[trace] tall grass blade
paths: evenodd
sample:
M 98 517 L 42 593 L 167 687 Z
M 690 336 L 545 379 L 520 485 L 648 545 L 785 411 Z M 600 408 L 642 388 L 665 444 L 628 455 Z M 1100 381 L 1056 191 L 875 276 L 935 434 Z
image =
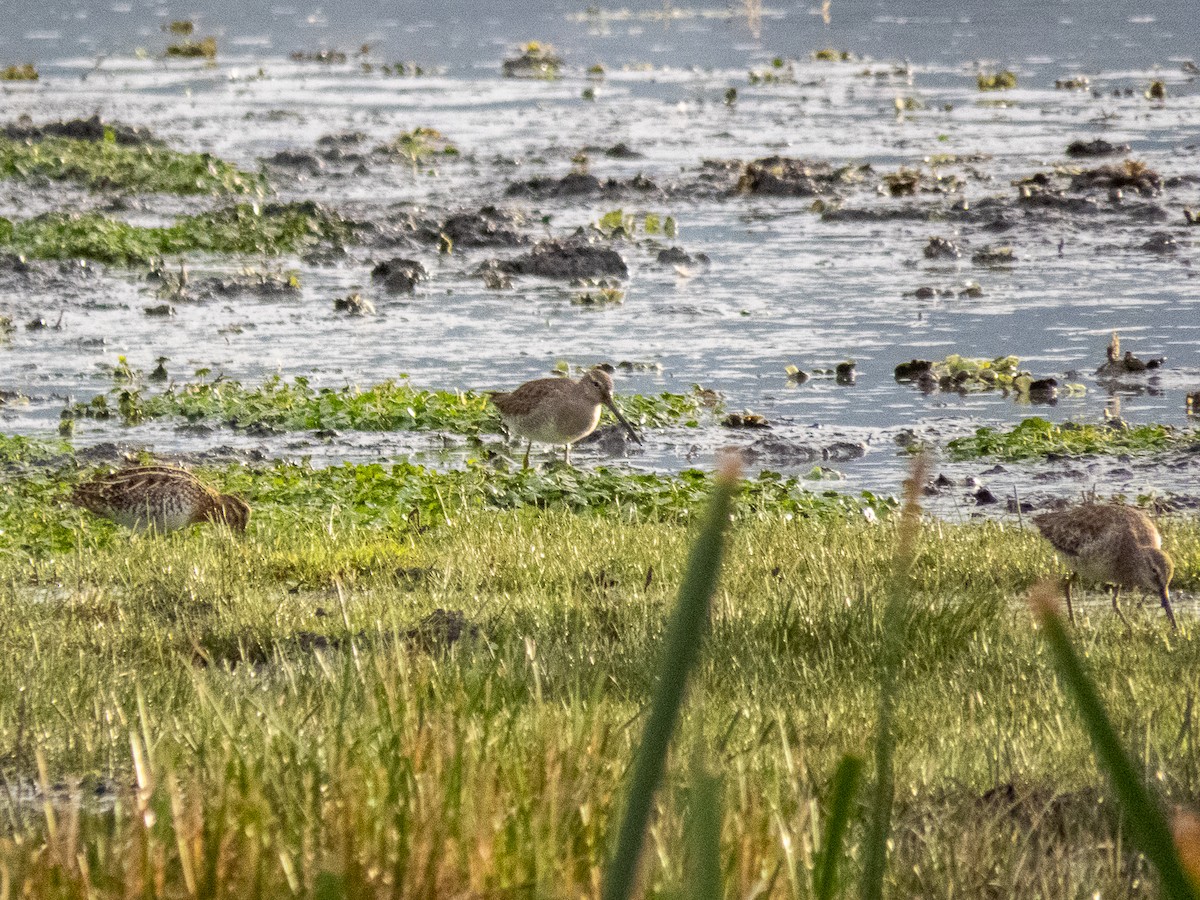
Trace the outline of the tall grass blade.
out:
M 887 846 L 890 833 L 894 788 L 893 758 L 894 748 L 893 723 L 903 629 L 910 591 L 910 571 L 915 555 L 916 541 L 920 531 L 920 493 L 928 477 L 929 465 L 925 453 L 915 458 L 905 486 L 905 497 L 899 524 L 899 538 L 888 594 L 881 625 L 882 636 L 879 708 L 874 757 L 875 781 L 869 805 L 869 815 L 860 888 L 861 900 L 881 900 L 887 865 Z
M 702 640 L 708 625 L 710 603 L 716 587 L 724 546 L 724 536 L 738 483 L 739 467 L 735 461 L 729 460 L 719 468 L 703 526 L 690 552 L 678 602 L 669 623 L 658 683 L 633 767 L 625 809 L 614 853 L 605 872 L 602 890 L 602 900 L 628 900 L 635 886 L 639 862 L 654 795 L 664 771 L 669 744 L 679 716 L 688 679 L 698 660 Z
M 1108 779 L 1124 813 L 1124 822 L 1134 843 L 1159 873 L 1162 896 L 1174 900 L 1195 900 L 1198 896 L 1183 867 L 1168 823 L 1157 803 L 1139 776 L 1136 768 L 1122 746 L 1094 686 L 1068 636 L 1056 608 L 1057 592 L 1050 584 L 1039 584 L 1030 592 L 1030 600 L 1062 682 L 1073 699 L 1092 742 L 1095 754 Z
M 864 762 L 862 758 L 848 754 L 843 756 L 834 775 L 830 800 L 826 812 L 822 849 L 813 874 L 813 892 L 816 900 L 831 900 L 838 892 L 838 865 L 842 857 L 842 844 L 849 822 L 853 806 L 859 789 Z
M 684 839 L 686 858 L 683 896 L 693 900 L 721 900 L 724 894 L 721 870 L 720 843 L 722 820 L 722 778 L 709 772 L 699 755 L 693 764 L 693 775 L 684 822 Z

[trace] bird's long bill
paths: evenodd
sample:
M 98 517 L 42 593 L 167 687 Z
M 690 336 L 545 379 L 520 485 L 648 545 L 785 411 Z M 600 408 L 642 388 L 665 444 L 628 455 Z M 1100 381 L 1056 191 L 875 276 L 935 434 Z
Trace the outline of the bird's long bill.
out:
M 642 440 L 638 434 L 617 408 L 612 400 L 605 400 L 605 404 L 613 413 L 624 428 L 635 442 L 641 444 Z

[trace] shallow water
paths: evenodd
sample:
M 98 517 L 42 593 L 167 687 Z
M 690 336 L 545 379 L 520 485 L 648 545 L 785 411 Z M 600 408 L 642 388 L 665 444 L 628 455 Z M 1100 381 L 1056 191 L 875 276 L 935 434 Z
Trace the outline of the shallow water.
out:
M 765 414 L 777 439 L 820 449 L 842 440 L 866 445 L 862 460 L 823 462 L 848 476 L 832 486 L 893 491 L 905 462 L 892 439 L 907 428 L 939 440 L 1032 415 L 1095 422 L 1108 408 L 1132 422 L 1186 423 L 1184 394 L 1200 386 L 1195 240 L 1182 208 L 1200 205 L 1200 90 L 1180 65 L 1192 53 L 1186 0 L 1143 8 L 1135 3 L 955 4 L 952 16 L 929 15 L 927 3 L 838 4 L 828 27 L 808 8 L 765 9 L 755 38 L 739 5 L 677 8 L 653 4 L 591 16 L 570 5 L 514 4 L 502 19 L 476 15 L 477 4 L 453 3 L 380 15 L 375 4 L 339 4 L 338 11 L 281 6 L 260 14 L 250 4 L 77 3 L 54 17 L 23 4 L 0 40 L 0 60 L 37 62 L 43 81 L 3 87 L 5 120 L 27 113 L 38 121 L 92 115 L 148 127 L 180 149 L 207 149 L 250 168 L 281 149 L 310 150 L 321 135 L 357 129 L 377 144 L 418 125 L 439 128 L 464 152 L 431 170 L 371 161 L 364 174 L 332 167 L 310 178 L 274 169 L 272 179 L 283 199 L 312 198 L 357 218 L 386 222 L 417 206 L 437 212 L 497 204 L 526 213 L 528 234 L 566 234 L 615 208 L 674 215 L 681 229 L 673 244 L 712 260 L 683 274 L 656 263 L 652 246 L 616 243 L 631 270 L 624 305 L 594 310 L 574 306 L 568 285 L 518 277 L 510 291 L 489 291 L 473 272 L 482 261 L 514 252 L 480 248 L 441 258 L 434 247 L 358 248 L 333 265 L 280 261 L 301 274 L 302 300 L 179 303 L 171 320 L 147 318 L 142 308 L 161 302 L 136 271 L 110 270 L 42 292 L 0 285 L 0 312 L 20 324 L 39 316 L 63 329 L 19 330 L 1 353 L 0 387 L 32 396 L 29 406 L 0 408 L 5 431 L 53 435 L 64 399 L 104 392 L 118 354 L 148 372 L 161 355 L 179 381 L 201 367 L 249 382 L 273 373 L 310 375 L 318 385 L 370 384 L 405 373 L 420 387 L 503 388 L 546 373 L 557 360 L 659 362 L 662 373 L 619 375 L 617 392 L 684 391 L 695 383 L 722 391 L 730 408 Z M 825 221 L 811 210 L 812 198 L 674 193 L 660 197 L 506 199 L 511 182 L 567 174 L 579 149 L 623 142 L 643 156 L 628 161 L 588 152 L 591 174 L 694 185 L 704 159 L 749 160 L 774 154 L 873 166 L 874 174 L 843 192 L 845 208 L 872 210 L 1002 201 L 1012 229 L 995 235 L 972 215 L 941 220 Z M 1169 180 L 1160 197 L 1098 197 L 1097 212 L 1049 216 L 1016 205 L 1013 181 L 1064 163 L 1067 142 L 1096 137 L 1131 145 L 1131 153 Z M 118 439 L 176 452 L 227 444 L 331 460 L 417 452 L 444 466 L 457 458 L 435 435 L 347 435 L 333 443 L 302 434 L 270 438 L 80 423 L 79 443 Z M 897 362 L 948 355 L 1015 355 L 1035 375 L 1082 383 L 1087 393 L 1036 407 L 996 393 L 926 395 L 891 378 Z M 1088 462 L 1081 477 L 1052 467 L 1037 490 L 1074 493 L 1098 483 L 1113 490 L 1190 492 L 1191 457 L 1177 467 Z M 629 465 L 662 470 L 707 464 L 717 446 L 752 444 L 763 432 L 730 431 L 714 423 L 653 433 Z M 891 198 L 877 190 L 881 176 L 934 154 L 985 155 L 985 159 L 941 168 L 965 179 L 958 194 Z M 220 36 L 218 66 L 134 58 L 138 46 L 157 54 L 167 41 L 159 24 L 199 8 L 198 33 Z M 552 83 L 500 78 L 500 60 L 530 37 L 553 42 L 567 58 L 566 77 Z M 288 52 L 333 47 L 350 52 L 370 42 L 372 61 L 414 60 L 442 74 L 409 79 L 362 72 L 358 60 L 336 65 L 291 62 Z M 1092 377 L 1113 329 L 1138 356 L 1167 356 L 1162 372 L 1106 387 Z M 0 215 L 24 217 L 64 201 L 101 206 L 109 197 L 0 181 Z M 420 259 L 433 276 L 409 298 L 385 297 L 368 280 L 371 261 L 397 255 Z M 792 387 L 784 368 L 829 368 L 846 358 L 857 361 L 858 380 L 846 388 L 825 377 Z M 1018 72 L 1017 90 L 980 94 L 974 80 L 980 59 Z M 765 69 L 776 53 L 794 59 L 795 84 L 750 86 L 746 69 Z M 151 197 L 130 219 L 150 223 L 208 202 Z M 354 289 L 375 301 L 379 315 L 356 320 L 334 313 L 331 300 Z M 994 243 L 1012 246 L 1019 261 L 1001 268 L 972 265 L 970 252 Z M 966 253 L 957 262 L 929 261 L 921 251 L 934 234 L 962 242 Z M 978 281 L 984 296 L 916 300 L 917 287 L 958 288 Z M 843 63 L 811 62 L 810 52 L 829 45 L 872 58 Z M 1034 467 L 990 476 L 997 495 L 1031 481 Z M 1086 73 L 1095 92 L 1054 90 L 1054 80 Z M 1138 203 L 1161 206 L 1164 221 L 1147 221 L 1123 211 Z M 235 270 L 245 260 L 193 262 L 192 273 Z M 1167 83 L 1168 101 L 1153 104 L 1141 94 L 1155 77 Z M 1176 239 L 1173 253 L 1140 249 L 1157 232 Z M 757 465 L 802 472 L 814 465 L 766 457 Z M 955 479 L 989 468 L 986 462 L 946 467 Z M 896 98 L 916 98 L 925 108 L 896 116 Z M 609 73 L 591 82 L 582 70 L 599 61 Z

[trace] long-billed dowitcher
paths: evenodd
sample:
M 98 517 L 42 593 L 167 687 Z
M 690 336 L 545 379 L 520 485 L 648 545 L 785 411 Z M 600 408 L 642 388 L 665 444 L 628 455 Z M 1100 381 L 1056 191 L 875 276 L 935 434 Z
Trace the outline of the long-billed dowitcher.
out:
M 206 521 L 226 524 L 236 531 L 244 531 L 251 513 L 250 506 L 240 497 L 219 493 L 206 485 L 185 469 L 170 466 L 148 465 L 128 467 L 78 485 L 72 493 L 71 502 L 97 515 L 108 518 L 123 526 L 138 530 L 152 529 L 165 532 Z
M 510 432 L 528 441 L 522 468 L 528 468 L 530 448 L 533 442 L 565 445 L 565 461 L 569 465 L 571 444 L 591 433 L 599 422 L 602 404 L 610 409 L 635 442 L 641 443 L 641 438 L 617 408 L 613 400 L 613 380 L 603 369 L 593 368 L 576 381 L 559 377 L 537 379 L 524 383 L 511 392 L 491 392 L 490 397 Z
M 1161 537 L 1155 525 L 1143 512 L 1125 505 L 1089 502 L 1081 505 L 1035 516 L 1033 521 L 1043 535 L 1064 557 L 1072 572 L 1065 583 L 1067 609 L 1072 622 L 1071 582 L 1079 578 L 1112 585 L 1112 606 L 1126 626 L 1131 627 L 1118 604 L 1121 587 L 1140 588 L 1159 597 L 1172 627 L 1177 627 L 1170 601 L 1168 588 L 1173 574 L 1173 561 L 1161 548 Z

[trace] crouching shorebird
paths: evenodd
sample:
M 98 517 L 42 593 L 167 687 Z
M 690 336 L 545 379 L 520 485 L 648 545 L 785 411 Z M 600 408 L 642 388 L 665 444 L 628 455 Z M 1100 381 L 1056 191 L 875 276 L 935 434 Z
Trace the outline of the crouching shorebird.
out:
M 129 467 L 78 485 L 72 493 L 71 502 L 97 515 L 110 519 L 123 526 L 137 530 L 171 531 L 205 521 L 225 524 L 237 531 L 244 531 L 251 514 L 249 505 L 238 496 L 219 493 L 206 485 L 185 469 L 168 466 L 149 465 Z
M 1071 582 L 1079 578 L 1112 585 L 1112 606 L 1126 626 L 1131 627 L 1118 604 L 1121 587 L 1140 588 L 1159 597 L 1172 627 L 1177 628 L 1168 590 L 1173 573 L 1173 561 L 1161 548 L 1161 537 L 1155 525 L 1143 512 L 1129 506 L 1114 504 L 1087 503 L 1067 509 L 1040 514 L 1032 519 L 1043 535 L 1064 557 L 1072 572 L 1064 584 L 1068 616 L 1074 621 L 1071 599 Z
M 608 373 L 598 368 L 592 368 L 577 381 L 559 377 L 537 379 L 524 383 L 511 392 L 490 392 L 491 400 L 500 412 L 502 420 L 511 433 L 528 441 L 522 468 L 528 468 L 532 442 L 565 445 L 565 462 L 570 465 L 570 445 L 591 433 L 599 422 L 602 405 L 610 409 L 635 442 L 641 443 L 641 438 L 616 407 L 613 400 L 613 381 Z

